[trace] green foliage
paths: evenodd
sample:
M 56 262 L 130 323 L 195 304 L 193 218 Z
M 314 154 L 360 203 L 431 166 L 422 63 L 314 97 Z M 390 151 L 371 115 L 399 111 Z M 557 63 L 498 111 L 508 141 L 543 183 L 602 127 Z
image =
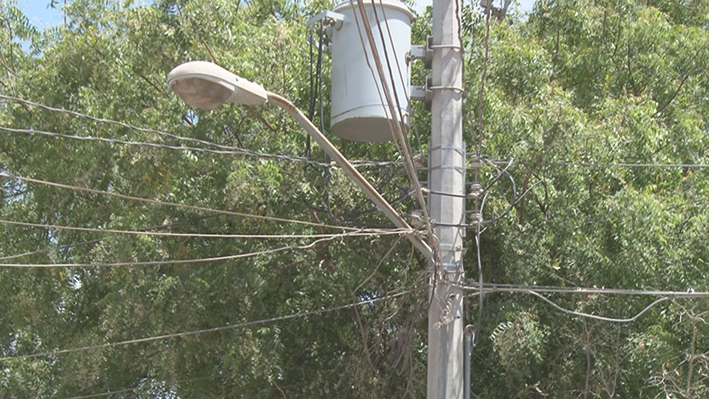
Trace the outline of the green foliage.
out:
M 485 282 L 706 291 L 709 180 L 705 169 L 684 168 L 610 167 L 615 163 L 708 164 L 706 118 L 709 113 L 707 4 L 703 1 L 540 0 L 527 18 L 514 14 L 490 23 L 489 54 L 480 115 L 477 105 L 484 58 L 485 19 L 467 4 L 461 12 L 466 59 L 465 142 L 493 157 L 515 157 L 514 175 L 518 193 L 531 188 L 530 194 L 483 234 L 482 247 Z M 208 328 L 336 306 L 415 286 L 413 295 L 327 314 L 232 330 L 112 348 L 3 362 L 0 377 L 2 397 L 67 397 L 130 389 L 124 397 L 422 397 L 425 393 L 426 340 L 424 263 L 403 240 L 392 237 L 358 237 L 325 242 L 303 250 L 290 250 L 212 264 L 0 271 L 0 358 Z M 329 2 L 161 0 L 148 6 L 91 0 L 75 0 L 61 6 L 67 24 L 44 31 L 35 29 L 12 2 L 0 1 L 0 92 L 57 107 L 215 143 L 268 153 L 303 155 L 306 136 L 290 118 L 274 108 L 223 107 L 207 112 L 190 110 L 166 89 L 165 76 L 174 66 L 189 60 L 210 60 L 291 99 L 303 110 L 309 106 L 309 54 L 304 23 L 310 15 L 333 6 Z M 706 302 L 675 301 L 657 306 L 632 325 L 615 325 L 564 315 L 528 294 L 486 294 L 480 335 L 473 362 L 473 392 L 480 397 L 569 398 L 706 397 L 708 388 Z M 98 143 L 1 132 L 0 167 L 3 172 L 171 202 L 328 224 L 389 225 L 342 172 L 278 160 Z M 1 218 L 61 225 L 138 230 L 153 227 L 168 231 L 255 234 L 319 234 L 319 228 L 216 215 L 145 204 L 3 179 Z M 268 240 L 127 236 L 0 225 L 0 256 L 32 253 L 14 260 L 31 263 L 93 263 L 215 257 L 310 243 L 308 239 Z M 178 140 L 8 101 L 0 102 L 0 126 L 177 145 Z M 630 317 L 648 305 L 648 298 L 556 295 L 550 298 L 567 309 L 615 317 Z M 392 201 L 411 190 L 400 168 L 363 168 L 363 173 Z M 351 159 L 395 159 L 394 143 L 366 145 L 332 140 Z M 510 207 L 512 184 L 502 179 L 485 203 L 486 220 Z M 411 143 L 427 144 L 431 119 L 419 104 L 414 104 Z M 421 44 L 430 32 L 430 8 L 413 24 L 413 41 Z M 476 278 L 474 240 L 468 238 L 466 262 L 469 277 Z M 412 82 L 421 83 L 427 71 L 415 62 Z M 477 320 L 477 300 L 470 302 L 466 320 Z M 499 172 L 485 167 L 482 180 L 489 183 Z M 405 215 L 414 205 L 406 200 L 395 206 Z M 329 62 L 325 56 L 324 88 L 328 88 Z

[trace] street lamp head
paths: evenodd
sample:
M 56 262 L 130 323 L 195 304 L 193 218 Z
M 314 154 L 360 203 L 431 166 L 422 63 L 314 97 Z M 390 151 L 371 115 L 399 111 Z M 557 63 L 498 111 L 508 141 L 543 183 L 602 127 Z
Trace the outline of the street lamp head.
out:
M 262 86 L 239 77 L 215 64 L 203 61 L 193 61 L 181 65 L 173 69 L 168 76 L 167 83 L 171 90 L 187 104 L 196 108 L 210 110 L 215 108 L 225 102 L 229 102 L 247 105 L 259 105 L 267 102 L 267 92 Z

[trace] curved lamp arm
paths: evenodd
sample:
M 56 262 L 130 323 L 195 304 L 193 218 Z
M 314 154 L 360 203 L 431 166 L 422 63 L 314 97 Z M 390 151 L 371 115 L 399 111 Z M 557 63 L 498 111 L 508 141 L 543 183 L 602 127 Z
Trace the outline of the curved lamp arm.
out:
M 394 224 L 397 228 L 410 229 L 412 228 L 366 179 L 334 146 L 312 123 L 297 107 L 288 100 L 281 96 L 271 92 L 267 92 L 268 102 L 281 108 L 294 118 L 314 140 L 335 162 L 347 175 L 369 198 Z M 431 258 L 433 253 L 429 245 L 424 242 L 419 235 L 410 234 L 406 236 L 427 258 Z

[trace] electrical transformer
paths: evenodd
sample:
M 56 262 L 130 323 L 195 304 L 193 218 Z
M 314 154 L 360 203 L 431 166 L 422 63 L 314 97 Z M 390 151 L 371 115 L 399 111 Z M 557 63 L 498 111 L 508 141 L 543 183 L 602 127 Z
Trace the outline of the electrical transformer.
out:
M 381 142 L 395 139 L 390 124 L 394 120 L 390 114 L 382 84 L 365 29 L 365 25 L 356 0 L 347 0 L 336 5 L 333 11 L 322 13 L 323 17 L 332 20 L 330 53 L 332 58 L 331 115 L 331 131 L 337 136 L 347 140 L 363 142 Z M 415 16 L 404 3 L 394 0 L 364 0 L 364 6 L 384 72 L 386 84 L 389 88 L 394 108 L 397 112 L 396 120 L 408 127 L 409 121 L 409 99 L 410 83 L 409 52 L 411 48 L 411 25 Z M 398 110 L 394 95 L 394 90 L 398 99 Z

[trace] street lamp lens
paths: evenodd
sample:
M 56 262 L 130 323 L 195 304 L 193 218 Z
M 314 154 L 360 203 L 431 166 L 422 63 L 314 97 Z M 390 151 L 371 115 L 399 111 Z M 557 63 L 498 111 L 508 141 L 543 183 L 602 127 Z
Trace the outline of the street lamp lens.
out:
M 210 110 L 215 108 L 225 102 L 233 92 L 221 84 L 208 80 L 195 77 L 191 78 L 175 79 L 170 85 L 171 90 L 187 104 L 193 107 L 206 110 Z

